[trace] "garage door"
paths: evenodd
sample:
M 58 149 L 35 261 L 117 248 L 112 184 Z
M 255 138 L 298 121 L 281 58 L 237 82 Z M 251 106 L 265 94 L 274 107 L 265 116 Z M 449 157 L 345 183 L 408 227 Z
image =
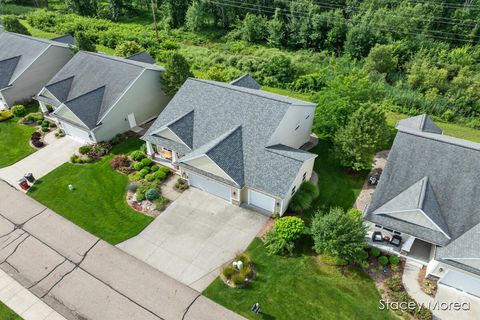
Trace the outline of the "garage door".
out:
M 480 279 L 455 271 L 449 270 L 439 281 L 439 283 L 449 286 L 467 293 L 480 297 Z
M 248 196 L 249 204 L 257 207 L 267 211 L 273 213 L 275 208 L 275 199 L 271 197 L 258 192 L 252 190 L 248 190 Z
M 230 188 L 222 184 L 218 183 L 214 181 L 198 175 L 189 172 L 189 182 L 191 186 L 195 187 L 219 197 L 224 199 L 230 202 Z
M 91 140 L 89 136 L 89 132 L 81 129 L 72 125 L 66 123 L 62 123 L 61 126 L 67 135 L 71 136 L 72 138 L 81 142 L 91 142 Z

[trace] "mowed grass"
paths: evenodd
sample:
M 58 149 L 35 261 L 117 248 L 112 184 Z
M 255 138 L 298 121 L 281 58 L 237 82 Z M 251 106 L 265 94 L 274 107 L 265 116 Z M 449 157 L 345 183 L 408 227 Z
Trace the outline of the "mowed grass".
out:
M 128 206 L 125 198 L 126 194 L 125 187 L 128 182 L 128 178 L 112 169 L 110 162 L 115 154 L 127 153 L 139 148 L 142 143 L 138 138 L 131 138 L 114 147 L 110 155 L 93 164 L 78 164 L 66 163 L 38 181 L 36 185 L 29 190 L 28 195 L 89 232 L 112 244 L 117 244 L 136 235 L 146 227 L 153 219 L 135 211 Z M 68 184 L 72 184 L 76 187 L 74 191 L 69 191 Z
M 23 319 L 10 309 L 4 304 L 0 302 L 0 319 L 3 320 L 21 320 Z
M 380 296 L 372 280 L 364 273 L 358 269 L 349 267 L 343 268 L 326 265 L 320 262 L 319 258 L 313 255 L 303 255 L 290 257 L 280 256 L 269 256 L 261 240 L 256 238 L 247 250 L 251 257 L 257 271 L 257 277 L 246 289 L 233 289 L 224 284 L 219 277 L 203 292 L 205 296 L 250 319 L 372 319 L 394 319 L 388 312 L 379 310 L 379 302 Z M 250 311 L 251 306 L 258 302 L 263 312 L 257 315 Z
M 6 121 L 0 122 L 0 168 L 11 165 L 15 163 L 36 151 L 36 149 L 30 146 L 29 143 L 30 138 L 35 129 L 34 127 L 23 125 L 18 123 L 19 118 L 13 118 Z

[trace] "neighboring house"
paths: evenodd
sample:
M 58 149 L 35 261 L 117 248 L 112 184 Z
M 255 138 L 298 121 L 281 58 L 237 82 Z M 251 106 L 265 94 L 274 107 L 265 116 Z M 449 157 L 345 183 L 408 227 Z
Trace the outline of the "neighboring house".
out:
M 0 108 L 5 107 L 9 108 L 16 104 L 30 101 L 61 68 L 73 57 L 73 53 L 70 49 L 68 44 L 58 41 L 42 39 L 32 37 L 3 31 L 0 35 Z
M 89 143 L 109 140 L 118 134 L 131 130 L 138 130 L 140 125 L 156 118 L 171 99 L 164 94 L 161 78 L 164 69 L 154 64 L 96 53 L 80 51 L 50 80 L 35 98 L 40 102 L 41 110 L 57 121 L 59 127 L 68 135 L 80 141 Z
M 426 276 L 438 278 L 441 283 L 480 297 L 480 144 L 445 136 L 430 118 L 425 115 L 399 121 L 397 127 L 398 131 L 385 168 L 371 202 L 365 210 L 364 217 L 370 223 L 370 232 L 381 232 L 383 236 L 392 237 L 396 235 L 402 237 L 399 247 L 384 242 L 371 242 L 376 246 L 426 266 Z
M 289 201 L 302 182 L 310 179 L 316 155 L 298 149 L 309 140 L 314 116 L 315 104 L 258 90 L 230 84 L 196 79 L 188 79 L 142 139 L 146 141 L 148 154 L 156 161 L 171 167 L 194 187 L 202 189 L 237 205 L 247 205 L 267 214 L 279 213 L 283 214 L 287 208 Z M 248 81 L 249 86 L 254 82 Z

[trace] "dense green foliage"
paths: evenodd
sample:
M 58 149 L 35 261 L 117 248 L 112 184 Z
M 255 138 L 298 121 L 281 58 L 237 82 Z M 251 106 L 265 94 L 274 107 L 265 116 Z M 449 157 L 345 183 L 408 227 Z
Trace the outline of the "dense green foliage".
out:
M 268 232 L 266 236 L 265 246 L 270 254 L 281 254 L 292 253 L 295 247 L 295 241 L 299 239 L 304 230 L 305 226 L 304 222 L 301 218 L 297 217 L 287 216 L 288 217 L 279 218 L 275 220 L 275 225 L 272 231 Z
M 331 209 L 328 213 L 318 211 L 315 215 L 312 222 L 311 231 L 314 242 L 314 248 L 317 253 L 329 255 L 350 262 L 361 262 L 365 245 L 365 241 L 366 231 L 362 219 L 354 214 L 345 213 L 342 208 L 336 207 Z
M 319 196 L 318 186 L 308 181 L 304 181 L 301 185 L 297 192 L 294 195 L 290 201 L 288 209 L 292 211 L 299 212 L 309 209 L 312 205 L 314 200 Z
M 22 25 L 16 16 L 12 15 L 3 15 L 1 18 L 1 22 L 6 32 L 7 31 L 26 35 L 30 35 L 26 27 Z
M 143 51 L 144 50 L 139 44 L 134 41 L 125 41 L 117 46 L 115 49 L 115 55 L 123 57 L 128 57 L 132 55 Z
M 166 94 L 173 96 L 180 88 L 183 84 L 188 78 L 193 76 L 190 70 L 190 66 L 187 60 L 181 55 L 177 53 L 174 53 L 168 57 L 168 58 L 165 66 L 166 70 L 162 75 L 163 82 Z
M 96 46 L 94 42 L 93 38 L 84 32 L 80 31 L 76 31 L 78 32 L 75 32 L 75 45 L 78 50 L 80 50 L 94 52 L 96 51 Z

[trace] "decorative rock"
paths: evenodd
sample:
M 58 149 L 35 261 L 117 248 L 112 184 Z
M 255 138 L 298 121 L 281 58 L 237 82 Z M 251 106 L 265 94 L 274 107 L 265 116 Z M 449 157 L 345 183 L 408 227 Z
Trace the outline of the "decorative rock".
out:
M 70 191 L 71 191 L 75 190 L 75 186 L 73 184 L 69 184 L 68 187 Z

